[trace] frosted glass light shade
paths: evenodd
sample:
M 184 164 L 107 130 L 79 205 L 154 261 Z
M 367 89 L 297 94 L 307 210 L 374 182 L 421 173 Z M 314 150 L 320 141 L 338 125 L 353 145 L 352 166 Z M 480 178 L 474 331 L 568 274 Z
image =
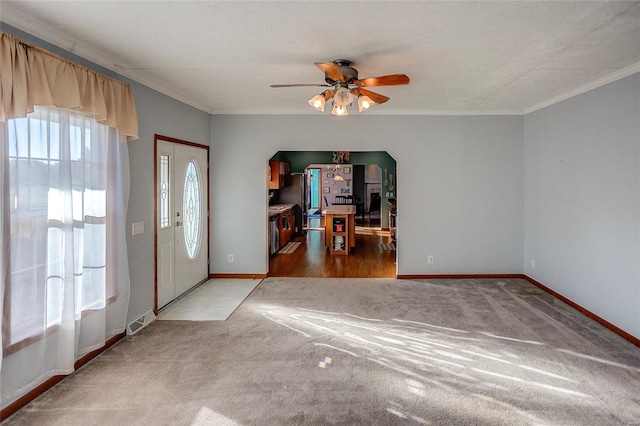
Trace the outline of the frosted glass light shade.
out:
M 359 112 L 361 112 L 367 109 L 375 103 L 375 102 L 371 100 L 368 96 L 364 95 L 358 98 L 358 104 Z
M 334 105 L 332 110 L 332 114 L 335 115 L 340 116 L 344 116 L 348 115 L 347 107 L 335 104 Z
M 316 95 L 308 101 L 309 105 L 313 107 L 317 110 L 321 112 L 324 112 L 325 103 L 325 99 L 324 96 L 320 95 Z
M 351 104 L 353 100 L 353 96 L 348 89 L 344 87 L 339 87 L 341 88 L 337 89 L 334 95 L 334 103 L 340 106 L 344 106 L 345 107 L 350 104 Z

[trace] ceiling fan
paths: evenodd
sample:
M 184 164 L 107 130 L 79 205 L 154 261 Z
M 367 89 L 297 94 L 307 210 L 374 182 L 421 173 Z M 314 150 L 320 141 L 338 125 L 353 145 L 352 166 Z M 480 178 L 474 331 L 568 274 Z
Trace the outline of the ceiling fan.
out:
M 270 85 L 274 88 L 293 87 L 326 87 L 330 88 L 310 99 L 307 103 L 323 113 L 326 101 L 333 99 L 332 115 L 348 115 L 347 106 L 353 102 L 355 96 L 358 100 L 359 113 L 376 103 L 380 104 L 390 100 L 386 96 L 364 89 L 364 87 L 399 85 L 408 84 L 411 80 L 404 74 L 397 74 L 359 79 L 357 70 L 351 66 L 351 61 L 343 59 L 338 59 L 331 62 L 314 62 L 316 66 L 325 73 L 325 84 L 290 84 Z

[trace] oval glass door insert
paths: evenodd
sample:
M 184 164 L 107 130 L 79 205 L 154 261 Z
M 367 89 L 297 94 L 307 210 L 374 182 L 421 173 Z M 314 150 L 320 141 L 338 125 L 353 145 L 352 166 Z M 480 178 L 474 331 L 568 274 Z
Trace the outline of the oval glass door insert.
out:
M 197 256 L 200 244 L 200 227 L 201 219 L 200 214 L 201 210 L 200 187 L 200 175 L 196 164 L 192 159 L 186 167 L 183 194 L 183 223 L 184 241 L 187 254 L 190 259 L 194 260 Z

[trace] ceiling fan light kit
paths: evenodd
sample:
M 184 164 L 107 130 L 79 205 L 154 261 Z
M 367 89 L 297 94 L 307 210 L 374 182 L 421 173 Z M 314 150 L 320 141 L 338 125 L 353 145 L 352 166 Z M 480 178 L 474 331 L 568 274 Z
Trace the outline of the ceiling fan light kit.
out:
M 330 63 L 316 62 L 315 65 L 325 73 L 325 84 L 296 84 L 270 85 L 275 88 L 288 87 L 306 87 L 313 86 L 330 88 L 308 100 L 309 105 L 323 113 L 325 105 L 329 99 L 333 99 L 332 115 L 344 116 L 348 115 L 347 107 L 353 103 L 354 98 L 358 98 L 358 109 L 360 113 L 377 103 L 382 104 L 390 99 L 386 96 L 364 89 L 364 87 L 408 84 L 410 81 L 409 77 L 403 74 L 398 74 L 362 79 L 358 79 L 358 71 L 350 66 L 352 61 L 338 59 Z
M 359 112 L 362 112 L 367 109 L 375 103 L 375 102 L 371 100 L 368 96 L 360 94 L 358 97 L 358 104 Z
M 323 95 L 320 94 L 315 96 L 308 101 L 309 105 L 321 112 L 324 112 L 325 103 L 325 99 Z
M 333 109 L 332 110 L 332 114 L 335 115 L 340 116 L 344 116 L 348 115 L 348 111 L 346 106 L 339 105 L 334 103 Z
M 345 107 L 351 104 L 353 100 L 353 96 L 347 87 L 339 87 L 335 92 L 333 97 L 334 101 L 334 104 Z

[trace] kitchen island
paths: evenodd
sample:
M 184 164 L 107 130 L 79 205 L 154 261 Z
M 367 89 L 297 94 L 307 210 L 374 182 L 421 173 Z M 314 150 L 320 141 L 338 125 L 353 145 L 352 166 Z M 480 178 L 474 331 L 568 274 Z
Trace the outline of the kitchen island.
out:
M 329 205 L 323 212 L 325 219 L 325 246 L 329 249 L 332 254 L 348 255 L 351 249 L 355 247 L 355 221 L 356 205 Z

